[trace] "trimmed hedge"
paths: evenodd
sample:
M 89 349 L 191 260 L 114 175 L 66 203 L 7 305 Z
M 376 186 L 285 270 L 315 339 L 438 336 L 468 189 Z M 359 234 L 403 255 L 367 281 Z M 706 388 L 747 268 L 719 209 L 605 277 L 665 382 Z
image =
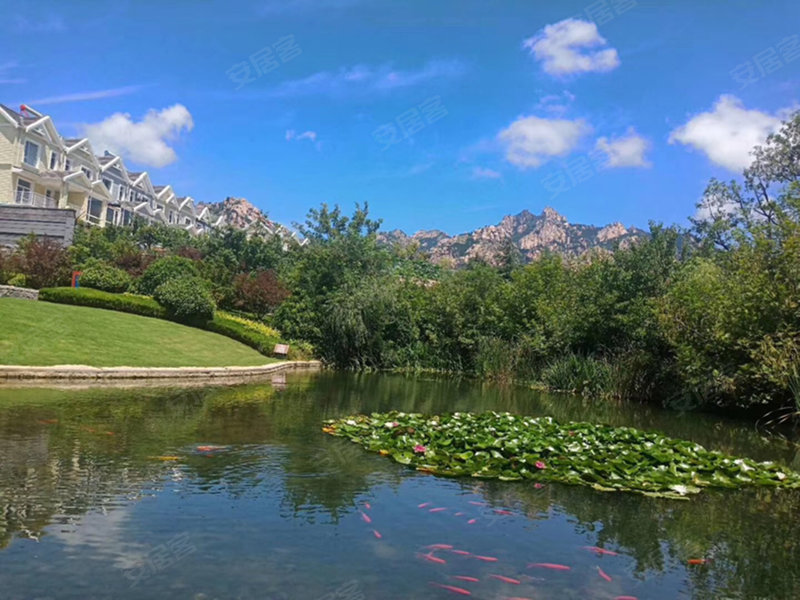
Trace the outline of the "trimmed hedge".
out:
M 123 270 L 107 264 L 99 263 L 85 268 L 80 278 L 80 284 L 86 287 L 109 292 L 121 293 L 127 290 L 131 283 L 131 277 Z
M 154 299 L 167 310 L 170 318 L 182 323 L 200 326 L 213 318 L 216 307 L 213 298 L 205 285 L 203 280 L 197 277 L 184 277 L 168 281 L 160 285 L 154 292 Z
M 57 288 L 44 288 L 39 291 L 39 299 L 45 301 L 56 303 L 84 306 L 113 310 L 157 318 L 167 319 L 167 311 L 153 299 L 148 297 L 129 294 L 117 294 L 89 288 L 55 287 Z
M 272 356 L 275 344 L 280 343 L 280 338 L 276 337 L 271 337 L 257 331 L 223 314 L 217 313 L 214 318 L 206 323 L 204 328 L 210 331 L 215 332 L 238 341 L 253 348 L 262 354 L 268 356 Z

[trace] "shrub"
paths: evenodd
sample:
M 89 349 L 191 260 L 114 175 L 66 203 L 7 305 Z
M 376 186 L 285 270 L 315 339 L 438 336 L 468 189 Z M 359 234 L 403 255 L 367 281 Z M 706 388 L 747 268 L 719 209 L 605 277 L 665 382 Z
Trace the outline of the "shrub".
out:
M 551 361 L 543 370 L 541 376 L 542 381 L 549 389 L 558 391 L 579 393 L 586 396 L 608 396 L 611 388 L 611 371 L 608 363 L 595 357 L 576 354 L 569 354 Z
M 280 342 L 280 336 L 271 336 L 255 327 L 251 327 L 248 320 L 233 316 L 223 312 L 218 312 L 210 322 L 206 323 L 205 328 L 209 330 L 231 338 L 236 340 L 255 349 L 265 355 L 272 356 L 275 344 Z
M 12 286 L 21 287 L 28 287 L 28 281 L 26 275 L 18 273 L 11 276 L 8 280 L 8 285 Z
M 127 272 L 102 262 L 98 262 L 84 269 L 80 279 L 80 284 L 86 287 L 111 292 L 124 292 L 130 287 L 131 279 Z
M 53 240 L 37 238 L 32 234 L 20 241 L 18 249 L 11 258 L 11 265 L 14 270 L 27 276 L 27 282 L 30 287 L 37 288 L 48 287 L 69 282 L 70 275 L 70 260 L 68 251 L 59 244 Z
M 149 295 L 153 295 L 158 287 L 170 281 L 188 277 L 198 277 L 199 273 L 193 261 L 183 257 L 171 256 L 157 260 L 150 265 L 136 284 L 136 291 L 141 294 Z
M 288 297 L 289 292 L 278 279 L 273 270 L 261 270 L 253 273 L 237 275 L 234 279 L 233 284 L 235 295 L 234 305 L 237 309 L 253 313 L 261 318 L 273 310 Z
M 40 300 L 56 303 L 76 305 L 113 310 L 157 318 L 166 318 L 167 314 L 164 308 L 151 298 L 129 294 L 116 294 L 89 288 L 58 287 L 41 289 L 39 293 Z
M 171 279 L 158 286 L 153 294 L 154 298 L 161 306 L 165 308 L 169 317 L 177 321 L 189 324 L 201 325 L 214 317 L 215 306 L 214 301 L 203 280 L 198 277 L 183 277 L 176 279 Z

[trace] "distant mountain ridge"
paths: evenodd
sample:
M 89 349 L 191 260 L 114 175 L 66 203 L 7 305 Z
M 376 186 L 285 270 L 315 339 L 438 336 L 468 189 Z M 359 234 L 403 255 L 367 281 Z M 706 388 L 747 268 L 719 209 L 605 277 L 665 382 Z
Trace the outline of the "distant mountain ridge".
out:
M 546 207 L 540 216 L 524 210 L 516 215 L 505 216 L 498 224 L 480 228 L 474 231 L 452 236 L 438 230 L 425 230 L 417 232 L 410 236 L 398 229 L 379 234 L 379 239 L 385 243 L 406 246 L 417 243 L 422 251 L 428 253 L 432 261 L 438 263 L 450 263 L 457 267 L 477 258 L 495 265 L 511 246 L 516 248 L 524 262 L 529 262 L 547 252 L 573 257 L 596 249 L 611 250 L 618 245 L 624 247 L 639 239 L 647 238 L 649 233 L 635 227 L 626 227 L 618 222 L 603 226 L 570 224 L 565 217 L 550 207 Z

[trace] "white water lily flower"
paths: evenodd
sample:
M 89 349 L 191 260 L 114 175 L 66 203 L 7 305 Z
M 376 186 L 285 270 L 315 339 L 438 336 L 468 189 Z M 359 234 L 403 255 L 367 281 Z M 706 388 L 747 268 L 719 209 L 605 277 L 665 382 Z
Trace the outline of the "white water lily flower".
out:
M 775 476 L 779 479 L 778 480 L 782 481 L 787 478 L 787 475 L 785 473 L 781 472 L 777 472 Z
M 670 489 L 682 495 L 687 495 L 689 490 L 688 490 L 687 486 L 683 485 L 671 485 Z
M 734 464 L 740 466 L 742 470 L 746 472 L 754 470 L 754 468 L 749 466 L 741 459 L 734 460 Z
M 356 421 L 351 419 L 349 420 L 347 420 L 346 423 L 348 425 L 353 426 L 357 425 Z

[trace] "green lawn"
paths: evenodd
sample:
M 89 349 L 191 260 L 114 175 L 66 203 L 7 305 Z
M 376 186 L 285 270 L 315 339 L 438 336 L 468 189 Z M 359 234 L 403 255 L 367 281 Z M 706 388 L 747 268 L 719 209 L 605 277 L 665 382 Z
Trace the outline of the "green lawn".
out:
M 0 298 L 0 364 L 37 366 L 75 364 L 95 366 L 168 367 L 193 366 L 246 366 L 261 365 L 275 361 L 242 344 L 221 335 L 163 320 L 101 309 L 6 298 Z

